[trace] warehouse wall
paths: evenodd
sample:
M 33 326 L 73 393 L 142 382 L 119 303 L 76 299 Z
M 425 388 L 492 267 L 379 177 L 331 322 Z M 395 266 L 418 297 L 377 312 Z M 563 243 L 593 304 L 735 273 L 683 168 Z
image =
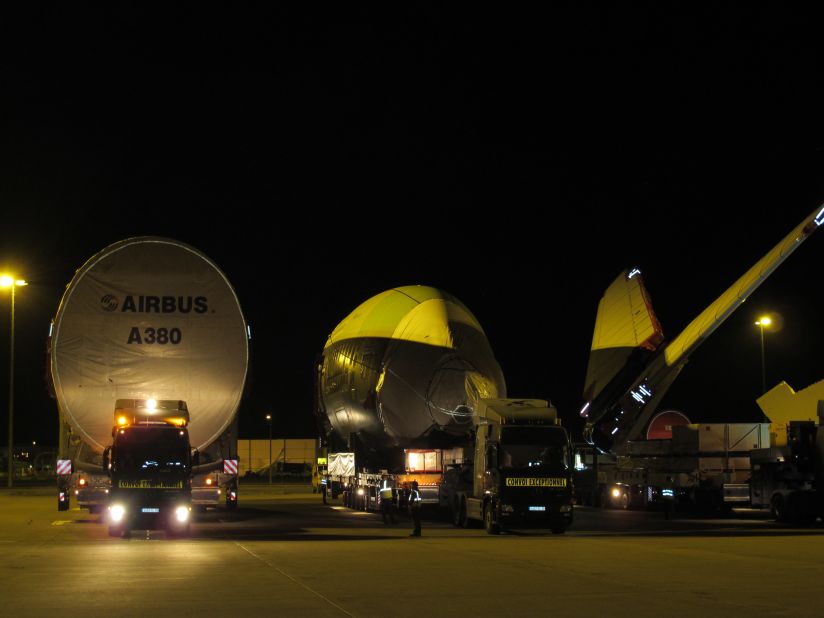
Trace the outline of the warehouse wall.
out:
M 239 473 L 241 477 L 250 469 L 254 472 L 261 473 L 268 471 L 269 461 L 269 447 L 270 443 L 269 439 L 248 440 L 238 439 Z M 310 438 L 306 439 L 285 439 L 286 464 L 297 464 L 301 463 L 310 464 L 316 462 L 317 440 Z M 271 460 L 275 470 L 279 462 L 284 462 L 284 439 L 273 437 L 271 442 Z

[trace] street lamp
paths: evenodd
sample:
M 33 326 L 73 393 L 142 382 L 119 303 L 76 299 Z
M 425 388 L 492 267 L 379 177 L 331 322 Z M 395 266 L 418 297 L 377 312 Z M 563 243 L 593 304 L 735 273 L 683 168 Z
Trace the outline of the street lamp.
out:
M 8 415 L 8 486 L 10 489 L 13 485 L 13 427 L 14 381 L 14 343 L 15 339 L 14 335 L 15 315 L 15 293 L 16 287 L 20 287 L 28 285 L 26 281 L 9 275 L 2 275 L 0 278 L 0 287 L 11 287 L 11 293 L 10 350 L 9 371 L 9 392 Z
M 772 320 L 769 316 L 765 315 L 760 317 L 758 321 L 755 322 L 755 325 L 759 326 L 760 333 L 761 355 L 762 383 L 762 394 L 766 392 L 766 382 L 765 359 L 764 327 L 768 327 L 772 324 Z
M 272 424 L 271 422 L 272 418 L 271 414 L 267 414 L 265 417 L 268 423 L 269 427 L 269 485 L 273 484 L 272 483 L 272 429 Z

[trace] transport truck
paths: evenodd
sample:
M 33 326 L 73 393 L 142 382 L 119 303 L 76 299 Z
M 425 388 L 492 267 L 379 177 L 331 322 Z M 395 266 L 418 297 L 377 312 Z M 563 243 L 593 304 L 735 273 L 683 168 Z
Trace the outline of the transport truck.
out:
M 480 401 L 472 422 L 475 429 L 468 452 L 467 463 L 456 465 L 446 472 L 440 487 L 440 504 L 450 510 L 455 525 L 465 527 L 474 522 L 483 522 L 488 534 L 497 534 L 503 529 L 518 527 L 549 528 L 555 534 L 562 534 L 573 521 L 573 499 L 571 445 L 567 432 L 560 424 L 555 407 L 545 400 L 487 399 Z
M 365 301 L 340 322 L 329 335 L 316 367 L 315 407 L 322 443 L 330 453 L 352 453 L 354 475 L 328 479 L 341 488 L 343 503 L 356 506 L 382 476 L 390 475 L 395 484 L 398 506 L 403 507 L 404 485 L 417 479 L 425 506 L 438 506 L 438 489 L 445 467 L 459 459 L 474 429 L 472 419 L 478 399 L 506 396 L 504 379 L 482 327 L 464 304 L 446 292 L 428 286 L 404 286 L 385 291 Z
M 501 428 L 502 418 L 493 413 L 507 395 L 504 378 L 481 325 L 464 304 L 446 292 L 425 286 L 408 286 L 390 289 L 363 302 L 331 332 L 316 367 L 316 411 L 322 439 L 329 452 L 330 471 L 333 453 L 344 453 L 352 466 L 350 476 L 328 475 L 329 496 L 341 495 L 344 505 L 363 509 L 380 508 L 379 487 L 388 480 L 394 488 L 393 500 L 403 509 L 409 485 L 416 480 L 424 508 L 434 510 L 448 502 L 443 492 L 458 491 L 458 487 L 444 483 L 446 476 L 459 476 L 474 465 L 479 413 L 491 415 L 483 418 L 483 430 L 493 432 L 480 438 L 499 444 L 518 431 L 535 434 L 535 440 L 545 435 L 566 436 L 545 401 L 543 417 L 537 412 L 531 426 Z M 473 498 L 472 484 L 460 488 L 460 498 Z M 507 509 L 499 518 L 495 510 L 493 530 L 511 513 Z M 552 490 L 552 494 L 571 492 L 570 484 Z M 534 477 L 548 477 L 547 468 L 535 471 Z M 514 470 L 496 474 L 505 480 Z M 553 479 L 561 473 L 553 469 Z M 548 506 L 537 501 L 533 506 Z M 504 494 L 514 487 L 504 487 Z
M 197 462 L 197 452 L 192 453 L 188 432 L 189 414 L 185 401 L 117 400 L 114 412 L 111 446 L 104 449 L 102 463 L 111 481 L 109 492 L 108 516 L 110 536 L 128 535 L 133 528 L 163 528 L 171 536 L 187 536 L 190 531 L 192 492 L 192 464 Z
M 58 509 L 67 510 L 72 502 L 95 513 L 109 508 L 113 482 L 104 465 L 104 453 L 112 444 L 112 414 L 120 400 L 184 401 L 189 418 L 184 429 L 199 458 L 191 470 L 191 505 L 196 509 L 221 506 L 232 509 L 237 505 L 237 412 L 244 390 L 248 364 L 249 331 L 234 289 L 217 265 L 197 249 L 176 240 L 156 237 L 135 237 L 109 245 L 82 265 L 66 288 L 53 321 L 48 344 L 51 388 L 58 407 L 60 426 L 58 462 Z

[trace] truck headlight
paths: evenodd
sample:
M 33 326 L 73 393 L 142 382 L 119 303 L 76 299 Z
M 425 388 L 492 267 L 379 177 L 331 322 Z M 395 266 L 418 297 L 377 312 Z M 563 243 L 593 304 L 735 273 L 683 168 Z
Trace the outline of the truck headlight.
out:
M 501 506 L 501 512 L 504 513 L 513 513 L 514 509 L 512 505 L 504 504 L 502 505 Z
M 175 509 L 175 515 L 178 522 L 184 523 L 189 520 L 190 511 L 189 507 L 184 506 L 180 506 Z
M 121 522 L 125 515 L 125 507 L 120 504 L 115 504 L 110 507 L 110 517 L 112 522 L 117 523 Z
M 567 513 L 572 512 L 573 508 L 572 505 L 565 504 L 560 506 L 559 511 L 561 513 Z

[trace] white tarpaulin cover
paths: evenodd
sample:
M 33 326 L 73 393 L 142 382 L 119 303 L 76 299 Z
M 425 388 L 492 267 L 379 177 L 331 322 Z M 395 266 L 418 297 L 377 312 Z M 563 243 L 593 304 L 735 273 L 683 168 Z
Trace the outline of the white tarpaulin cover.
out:
M 348 452 L 343 452 L 339 453 L 329 453 L 328 458 L 328 474 L 334 476 L 353 476 L 355 473 L 355 457 L 354 453 Z
M 178 241 L 143 236 L 114 243 L 90 259 L 76 272 L 59 305 L 51 336 L 51 372 L 61 416 L 95 451 L 110 445 L 116 399 L 185 399 L 190 415 L 189 431 L 192 445 L 203 450 L 229 426 L 237 412 L 246 376 L 248 361 L 248 344 L 245 320 L 233 289 L 220 269 L 202 253 Z

